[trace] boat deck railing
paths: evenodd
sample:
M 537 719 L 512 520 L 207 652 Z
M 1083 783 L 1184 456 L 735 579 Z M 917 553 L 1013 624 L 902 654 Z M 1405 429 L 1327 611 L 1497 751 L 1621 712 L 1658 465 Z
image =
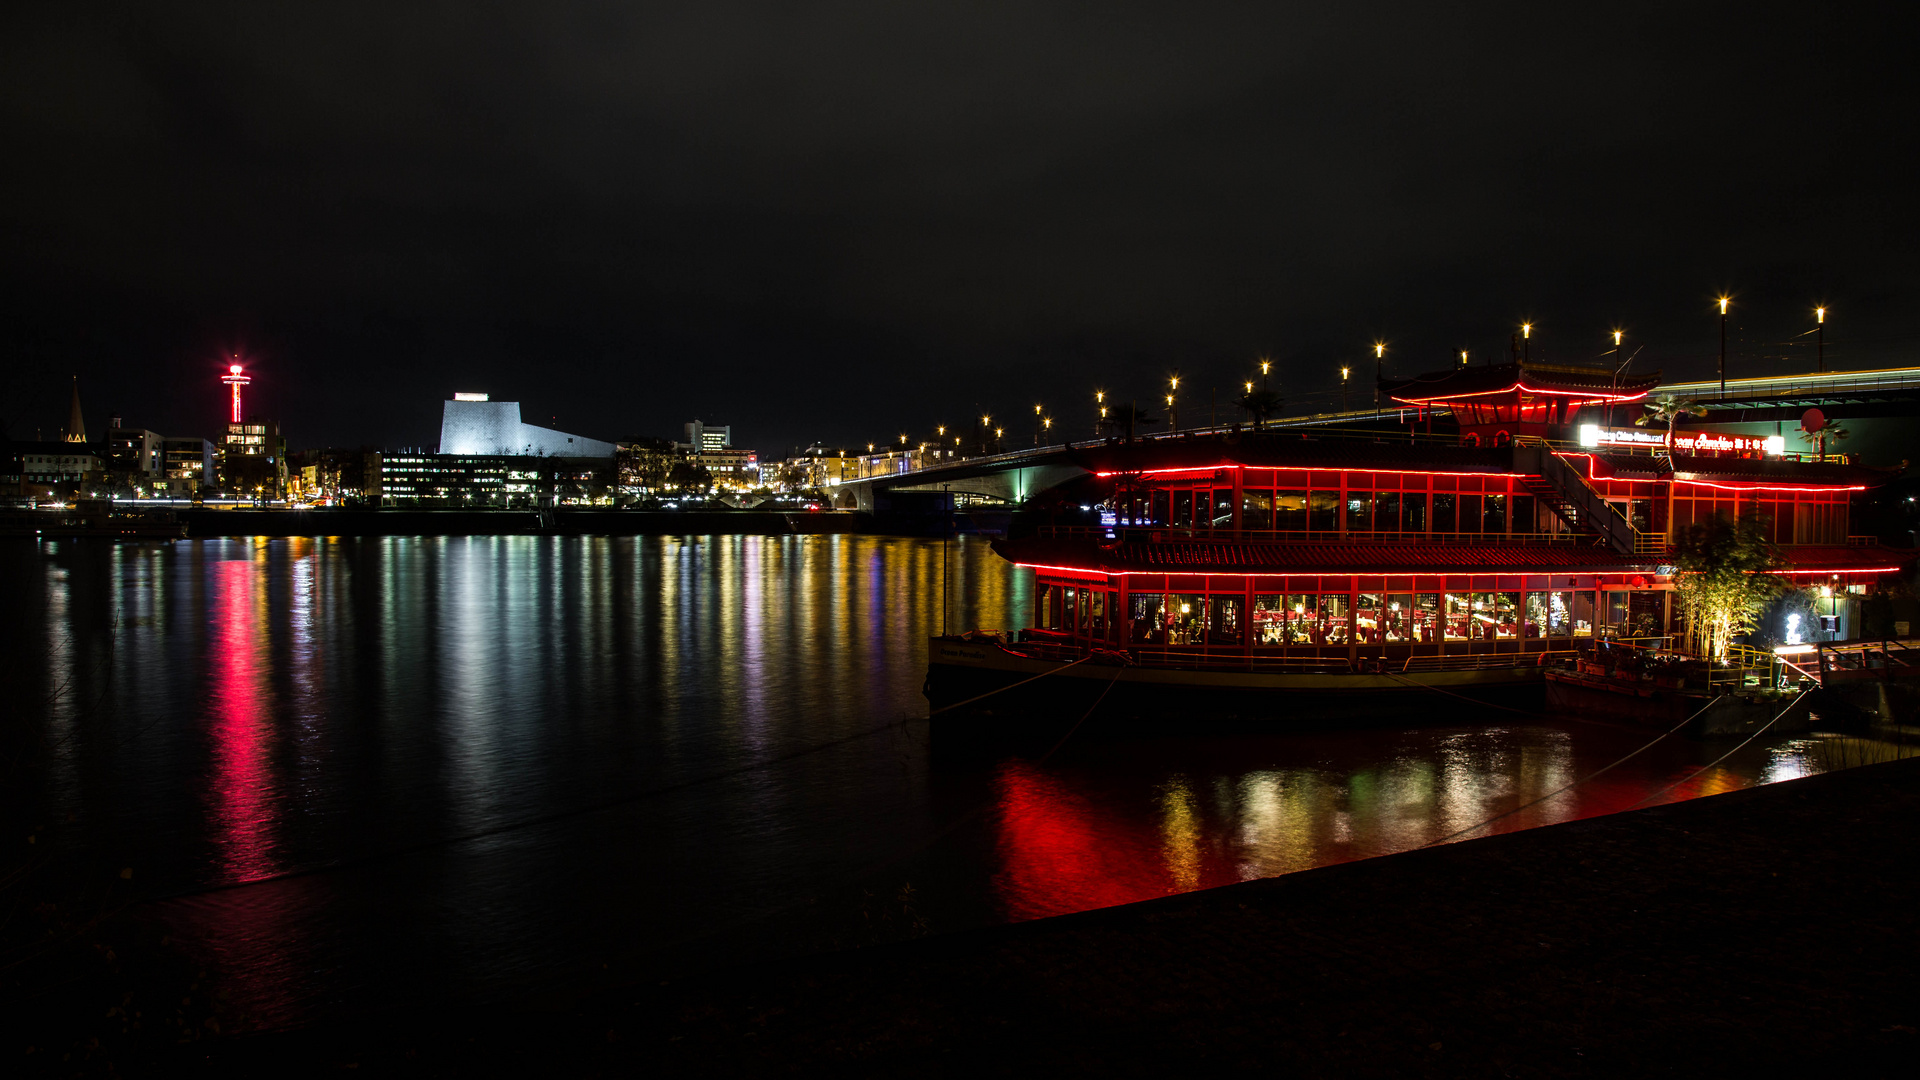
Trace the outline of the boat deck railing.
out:
M 1596 537 L 1569 532 L 1553 533 L 1413 532 L 1392 531 L 1235 529 L 1230 527 L 1186 527 L 1159 525 L 1056 525 L 1039 527 L 1038 535 L 1044 538 L 1153 543 L 1188 541 L 1228 543 L 1275 542 L 1297 543 L 1440 544 L 1512 544 L 1570 546 L 1596 544 Z
M 1420 673 L 1544 666 L 1574 659 L 1574 649 L 1387 657 L 1373 656 L 1347 657 L 1307 656 L 1218 651 L 1200 647 L 1131 647 L 1124 650 L 1024 639 L 1005 631 L 974 631 L 971 639 L 997 644 L 1018 655 L 1036 659 L 1063 662 L 1088 660 L 1096 664 L 1122 664 L 1150 669 L 1258 673 L 1321 674 L 1380 673 Z

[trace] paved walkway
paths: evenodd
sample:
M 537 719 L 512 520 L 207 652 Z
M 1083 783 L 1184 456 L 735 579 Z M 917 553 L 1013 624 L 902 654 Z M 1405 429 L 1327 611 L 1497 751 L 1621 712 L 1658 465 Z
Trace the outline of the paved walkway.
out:
M 705 977 L 574 1003 L 565 1009 L 410 1018 L 384 1029 L 296 1033 L 216 1042 L 211 1064 L 241 1071 L 292 1066 L 456 1074 L 509 1068 L 565 1075 L 645 1071 L 925 1073 L 1189 1073 L 1227 1069 L 1332 1076 L 1460 1076 L 1777 1075 L 1787 1068 L 1907 1077 L 1920 1068 L 1920 759 L 1088 913 Z

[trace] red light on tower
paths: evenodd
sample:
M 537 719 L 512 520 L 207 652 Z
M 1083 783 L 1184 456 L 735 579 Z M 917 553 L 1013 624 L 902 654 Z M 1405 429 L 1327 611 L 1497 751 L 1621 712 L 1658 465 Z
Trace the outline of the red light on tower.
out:
M 244 375 L 242 365 L 237 363 L 230 365 L 229 373 L 220 380 L 232 386 L 232 423 L 242 423 L 242 387 L 250 383 L 250 377 Z

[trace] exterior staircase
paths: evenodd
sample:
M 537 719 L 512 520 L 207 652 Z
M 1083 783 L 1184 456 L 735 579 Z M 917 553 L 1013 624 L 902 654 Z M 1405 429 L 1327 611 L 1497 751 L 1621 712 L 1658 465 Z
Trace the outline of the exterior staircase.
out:
M 1652 538 L 1641 536 L 1619 509 L 1594 490 L 1573 466 L 1543 445 L 1520 445 L 1514 447 L 1514 469 L 1522 478 L 1522 484 L 1570 528 L 1595 537 L 1595 541 L 1623 555 L 1646 554 L 1652 551 Z

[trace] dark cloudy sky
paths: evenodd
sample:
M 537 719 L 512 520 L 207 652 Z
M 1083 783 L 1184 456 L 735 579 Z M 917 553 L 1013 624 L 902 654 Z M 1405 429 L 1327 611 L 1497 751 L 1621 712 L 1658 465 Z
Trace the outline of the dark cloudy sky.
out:
M 1028 416 L 1038 400 L 1075 428 L 1087 426 L 1093 386 L 1145 400 L 1180 368 L 1194 409 L 1269 352 L 1297 409 L 1325 402 L 1338 366 L 1385 337 L 1393 373 L 1443 366 L 1458 349 L 1498 350 L 1523 316 L 1541 325 L 1535 356 L 1596 356 L 1615 324 L 1670 374 L 1707 375 L 1718 347 L 1711 297 L 1733 292 L 1736 372 L 1808 368 L 1811 305 L 1832 304 L 1829 360 L 1845 366 L 1914 361 L 1916 269 L 1911 35 L 1886 22 L 1899 8 L 1524 4 L 702 3 L 38 4 L 15 0 L 0 10 L 1 417 L 17 438 L 62 423 L 68 375 L 78 373 L 89 411 L 180 435 L 218 430 L 222 353 L 246 354 L 259 411 L 281 417 L 292 445 L 432 443 L 449 393 L 482 389 L 583 434 L 673 433 L 692 416 L 734 425 L 739 441 L 778 454 L 809 438 L 855 444 L 973 415 Z

